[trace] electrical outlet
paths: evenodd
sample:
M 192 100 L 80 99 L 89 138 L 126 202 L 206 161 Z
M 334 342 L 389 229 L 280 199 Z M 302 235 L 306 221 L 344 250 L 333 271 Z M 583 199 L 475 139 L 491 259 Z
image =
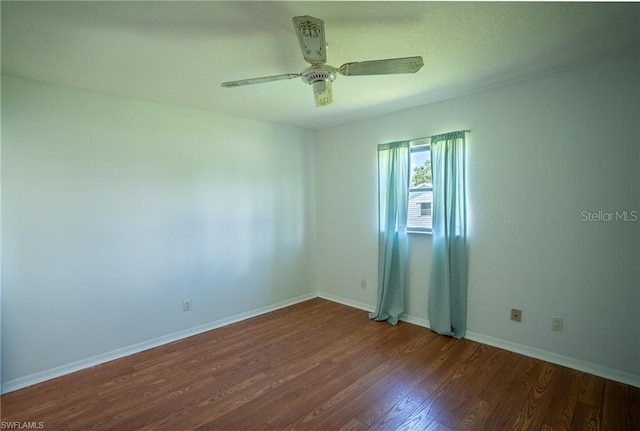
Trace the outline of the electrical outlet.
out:
M 184 312 L 192 310 L 191 309 L 191 300 L 189 299 L 184 299 L 182 304 L 182 308 Z
M 511 319 L 512 321 L 521 322 L 522 316 L 522 310 L 513 308 L 515 309 L 511 309 Z
M 362 289 L 366 289 L 367 285 L 367 280 L 364 278 L 363 277 L 360 281 L 360 288 Z
M 563 319 L 560 317 L 552 317 L 552 329 L 553 331 L 562 332 L 563 330 Z

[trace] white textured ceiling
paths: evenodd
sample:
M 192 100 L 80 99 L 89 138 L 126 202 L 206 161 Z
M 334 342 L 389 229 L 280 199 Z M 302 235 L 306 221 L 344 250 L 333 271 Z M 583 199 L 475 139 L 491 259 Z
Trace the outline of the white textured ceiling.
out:
M 629 53 L 640 48 L 640 3 L 623 3 L 341 2 L 12 2 L 2 1 L 2 73 L 65 85 L 313 129 L 330 126 L 440 100 L 519 79 L 573 67 Z M 336 67 L 346 62 L 421 55 L 426 65 L 414 75 L 338 77 L 334 85 L 334 104 L 316 109 L 310 87 L 298 79 L 233 88 L 220 88 L 223 81 L 299 72 L 308 65 L 302 58 L 291 20 L 296 15 L 311 15 L 325 20 L 328 63 Z

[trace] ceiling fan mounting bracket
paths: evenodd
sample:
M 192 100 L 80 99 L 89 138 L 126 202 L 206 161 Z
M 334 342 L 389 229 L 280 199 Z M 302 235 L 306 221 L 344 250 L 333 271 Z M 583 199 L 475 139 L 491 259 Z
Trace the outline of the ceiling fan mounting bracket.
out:
M 311 85 L 312 84 L 319 81 L 328 81 L 332 82 L 336 79 L 337 75 L 337 69 L 331 66 L 324 64 L 320 65 L 313 65 L 304 69 L 301 73 L 301 77 L 304 82 Z

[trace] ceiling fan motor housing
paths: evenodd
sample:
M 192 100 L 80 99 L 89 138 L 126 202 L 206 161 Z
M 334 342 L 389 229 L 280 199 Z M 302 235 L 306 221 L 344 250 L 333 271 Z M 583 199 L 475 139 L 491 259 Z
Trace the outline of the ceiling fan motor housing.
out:
M 336 72 L 337 72 L 336 68 L 328 65 L 315 65 L 307 68 L 302 71 L 301 77 L 304 82 L 308 84 L 313 84 L 319 81 L 328 81 L 333 82 L 337 76 Z
M 301 74 L 301 77 L 304 82 L 313 86 L 313 89 L 316 106 L 325 106 L 333 102 L 331 83 L 337 78 L 337 71 L 334 67 L 326 65 L 314 65 L 303 70 Z

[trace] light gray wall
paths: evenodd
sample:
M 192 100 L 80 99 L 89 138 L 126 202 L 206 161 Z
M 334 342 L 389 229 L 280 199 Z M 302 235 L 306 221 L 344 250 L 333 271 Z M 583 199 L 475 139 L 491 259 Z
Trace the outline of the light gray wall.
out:
M 312 131 L 5 77 L 2 82 L 2 377 L 3 383 L 87 358 L 314 292 L 315 212 L 315 153 Z M 191 298 L 193 311 L 182 312 L 182 298 Z
M 290 299 L 316 291 L 359 304 L 374 306 L 377 277 L 376 144 L 461 129 L 471 129 L 469 152 L 470 241 L 469 328 L 473 333 L 594 364 L 628 375 L 640 376 L 640 222 L 582 222 L 582 211 L 640 211 L 640 94 L 638 57 L 628 57 L 330 129 L 313 132 L 288 127 L 4 77 L 2 87 L 2 382 L 11 380 Z M 431 237 L 412 234 L 407 316 L 427 320 L 426 304 Z M 565 317 L 564 333 L 549 331 L 552 315 Z M 510 307 L 523 308 L 521 325 L 508 320 Z M 185 314 L 180 307 L 183 297 L 192 298 L 193 310 Z M 367 278 L 367 289 L 360 289 L 360 278 Z
M 377 275 L 377 196 L 376 147 L 379 143 L 427 136 L 455 130 L 470 129 L 468 152 L 468 190 L 470 214 L 469 330 L 484 337 L 514 343 L 613 370 L 640 381 L 640 222 L 583 222 L 583 211 L 597 212 L 637 211 L 640 218 L 640 62 L 636 55 L 573 70 L 519 82 L 499 88 L 317 132 L 318 291 L 358 304 L 375 306 Z M 410 238 L 410 270 L 406 313 L 412 318 L 427 319 L 427 292 L 431 237 L 414 233 Z M 550 330 L 552 316 L 564 317 L 564 330 L 561 334 Z M 522 324 L 509 321 L 511 307 L 523 309 Z M 359 286 L 363 277 L 368 280 L 367 290 Z

